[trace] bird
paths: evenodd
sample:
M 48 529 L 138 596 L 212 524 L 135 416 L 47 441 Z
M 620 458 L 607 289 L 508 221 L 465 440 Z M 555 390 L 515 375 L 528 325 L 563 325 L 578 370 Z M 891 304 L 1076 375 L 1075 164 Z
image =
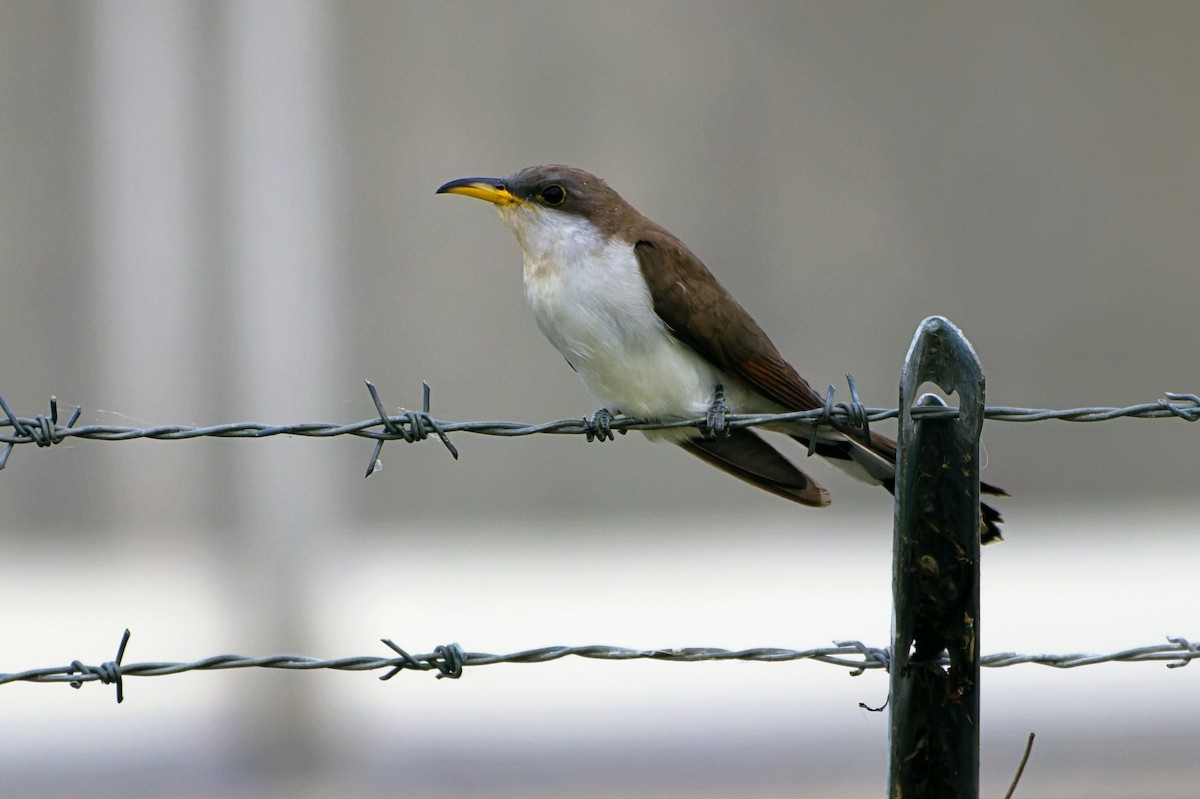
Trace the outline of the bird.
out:
M 505 178 L 470 177 L 448 181 L 436 193 L 460 195 L 491 202 L 523 251 L 524 294 L 538 326 L 601 405 L 590 422 L 603 436 L 614 415 L 621 414 L 645 421 L 666 422 L 723 413 L 772 414 L 818 409 L 826 402 L 781 354 L 764 330 L 680 239 L 642 214 L 600 178 L 581 169 L 558 164 L 525 167 Z M 758 488 L 801 505 L 819 507 L 830 505 L 829 493 L 751 427 L 726 428 L 720 436 L 690 426 L 644 432 L 649 438 L 670 441 L 702 460 Z M 895 490 L 896 443 L 887 437 L 847 427 L 814 426 L 810 421 L 774 427 L 860 480 Z M 1001 516 L 993 507 L 981 505 L 981 541 L 999 540 Z M 1007 492 L 985 483 L 981 492 L 1002 495 Z

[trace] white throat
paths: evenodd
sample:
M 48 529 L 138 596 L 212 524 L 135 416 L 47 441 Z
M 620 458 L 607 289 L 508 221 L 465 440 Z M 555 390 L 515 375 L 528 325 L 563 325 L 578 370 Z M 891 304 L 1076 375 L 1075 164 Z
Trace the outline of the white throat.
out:
M 524 254 L 524 281 L 527 301 L 542 332 L 574 368 L 592 394 L 606 409 L 645 419 L 687 418 L 703 414 L 713 401 L 716 384 L 723 384 L 731 408 L 746 408 L 752 396 L 740 381 L 724 375 L 689 347 L 679 342 L 653 310 L 653 303 L 633 248 L 634 243 L 606 237 L 586 218 L 553 210 L 525 205 L 497 206 L 501 217 L 516 236 Z

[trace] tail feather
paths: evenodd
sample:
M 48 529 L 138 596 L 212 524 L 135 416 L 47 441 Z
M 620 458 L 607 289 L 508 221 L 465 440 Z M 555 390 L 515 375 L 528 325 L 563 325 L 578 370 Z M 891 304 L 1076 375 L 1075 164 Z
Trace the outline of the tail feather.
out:
M 815 452 L 858 479 L 882 485 L 891 493 L 895 493 L 896 443 L 888 437 L 872 433 L 868 439 L 855 431 L 827 433 L 823 432 L 817 434 Z M 999 511 L 985 503 L 980 503 L 981 519 L 980 530 L 981 542 L 985 544 L 1003 540 L 999 526 L 1003 519 Z M 980 488 L 982 494 L 1008 496 L 1007 492 L 996 486 L 981 481 Z M 811 438 L 793 433 L 792 437 L 808 448 Z
M 727 437 L 713 439 L 695 438 L 676 442 L 684 449 L 710 464 L 761 489 L 794 502 L 822 508 L 830 503 L 828 492 L 750 428 L 732 429 Z M 814 452 L 852 476 L 869 483 L 881 485 L 894 495 L 896 467 L 896 443 L 888 437 L 872 433 L 868 439 L 855 431 L 822 431 L 817 434 Z M 999 524 L 1004 520 L 998 510 L 981 502 L 980 537 L 983 544 L 1002 540 Z M 1008 496 L 1003 489 L 987 483 L 980 483 L 982 494 Z M 791 437 L 806 447 L 810 447 L 811 435 L 791 433 Z

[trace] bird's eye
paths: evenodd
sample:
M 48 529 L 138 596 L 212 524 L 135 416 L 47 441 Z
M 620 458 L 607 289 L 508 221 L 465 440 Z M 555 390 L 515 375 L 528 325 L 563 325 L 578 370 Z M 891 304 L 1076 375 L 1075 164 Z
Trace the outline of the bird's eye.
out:
M 541 199 L 549 206 L 558 206 L 565 202 L 566 196 L 566 192 L 564 188 L 557 184 L 552 184 L 542 189 L 540 195 Z

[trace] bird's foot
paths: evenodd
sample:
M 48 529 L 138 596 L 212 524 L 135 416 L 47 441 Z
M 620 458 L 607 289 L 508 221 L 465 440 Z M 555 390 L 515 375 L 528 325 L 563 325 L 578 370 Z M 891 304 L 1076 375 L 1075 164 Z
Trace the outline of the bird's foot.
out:
M 586 438 L 588 442 L 614 440 L 611 424 L 614 418 L 612 412 L 605 408 L 600 408 L 593 413 L 590 419 L 584 418 Z
M 726 415 L 729 409 L 726 403 L 722 385 L 716 384 L 714 395 L 714 401 L 707 411 L 705 427 L 702 433 L 707 440 L 714 440 L 719 436 L 728 436 L 729 432 L 726 421 Z

